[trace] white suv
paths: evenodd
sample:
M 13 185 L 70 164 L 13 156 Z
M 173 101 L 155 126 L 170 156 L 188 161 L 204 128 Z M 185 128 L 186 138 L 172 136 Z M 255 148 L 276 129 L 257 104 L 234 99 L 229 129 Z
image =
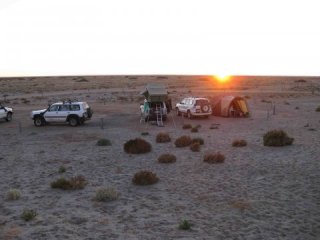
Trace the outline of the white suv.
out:
M 60 102 L 52 104 L 46 109 L 34 111 L 31 112 L 31 117 L 34 121 L 34 126 L 42 126 L 48 123 L 69 123 L 70 126 L 76 126 L 83 123 L 91 118 L 93 113 L 89 106 L 86 102 L 74 102 L 69 101 L 65 102 Z
M 209 117 L 212 113 L 211 105 L 209 100 L 207 98 L 189 97 L 188 98 L 184 98 L 181 102 L 176 104 L 176 112 L 179 117 L 181 114 L 185 115 L 190 119 L 196 116 L 200 116 Z
M 0 103 L 0 119 L 4 119 L 8 122 L 12 120 L 13 110 L 13 109 L 8 107 L 2 106 Z

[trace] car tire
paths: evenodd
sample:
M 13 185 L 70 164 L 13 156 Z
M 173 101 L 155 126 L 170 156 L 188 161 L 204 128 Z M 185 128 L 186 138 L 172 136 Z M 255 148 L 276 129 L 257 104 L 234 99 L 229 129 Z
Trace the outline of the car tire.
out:
M 12 119 L 12 113 L 10 113 L 12 112 L 8 113 L 5 120 L 8 122 L 10 122 Z
M 210 107 L 208 105 L 205 105 L 201 106 L 201 108 L 202 112 L 206 113 L 209 112 Z
M 176 109 L 176 114 L 177 116 L 181 116 L 181 113 L 177 107 Z
M 42 117 L 36 117 L 34 120 L 34 125 L 37 127 L 43 126 L 44 125 L 44 121 Z
M 79 120 L 75 117 L 70 117 L 69 120 L 69 125 L 73 127 L 75 127 L 79 124 Z

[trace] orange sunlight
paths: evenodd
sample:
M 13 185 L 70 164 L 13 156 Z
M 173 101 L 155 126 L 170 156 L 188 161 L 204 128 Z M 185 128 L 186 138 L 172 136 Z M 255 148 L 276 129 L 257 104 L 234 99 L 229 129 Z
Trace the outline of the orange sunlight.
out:
M 220 82 L 223 83 L 229 81 L 231 77 L 230 75 L 215 75 L 214 78 Z

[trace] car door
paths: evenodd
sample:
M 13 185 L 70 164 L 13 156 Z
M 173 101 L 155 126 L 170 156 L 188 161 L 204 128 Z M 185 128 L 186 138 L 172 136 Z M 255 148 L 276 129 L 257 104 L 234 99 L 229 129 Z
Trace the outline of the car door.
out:
M 61 122 L 65 122 L 67 118 L 70 113 L 70 104 L 65 104 L 61 105 L 61 106 L 58 111 L 58 117 L 59 115 L 58 121 Z
M 44 113 L 44 117 L 47 122 L 58 122 L 59 120 L 59 109 L 61 106 L 61 104 L 54 104 L 56 105 L 51 105 L 48 110 Z
M 180 110 L 181 112 L 185 112 L 186 104 L 186 99 L 183 99 L 180 104 Z
M 0 117 L 1 119 L 6 117 L 6 112 L 3 106 L 0 105 Z

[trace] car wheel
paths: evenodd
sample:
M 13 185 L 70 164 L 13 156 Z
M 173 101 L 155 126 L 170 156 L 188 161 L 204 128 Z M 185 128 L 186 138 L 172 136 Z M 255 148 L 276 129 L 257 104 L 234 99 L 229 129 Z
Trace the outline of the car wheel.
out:
M 42 118 L 40 117 L 36 117 L 34 120 L 34 125 L 38 127 L 45 125 L 44 124 L 44 122 Z
M 70 117 L 72 118 L 69 118 L 69 125 L 73 127 L 77 126 L 79 123 L 78 119 L 74 117 Z
M 177 116 L 181 116 L 181 113 L 177 107 L 176 109 L 176 114 Z
M 12 113 L 8 113 L 6 119 L 7 123 L 8 122 L 12 120 Z

